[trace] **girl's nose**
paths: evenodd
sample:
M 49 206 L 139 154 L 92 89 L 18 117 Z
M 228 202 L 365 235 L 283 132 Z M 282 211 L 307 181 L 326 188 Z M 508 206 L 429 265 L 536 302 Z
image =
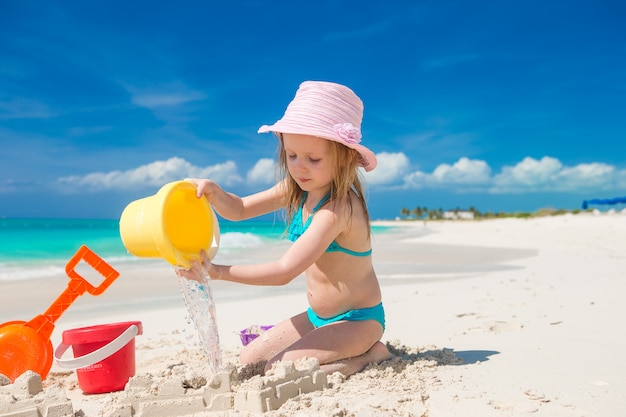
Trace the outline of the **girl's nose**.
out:
M 294 168 L 298 171 L 305 171 L 306 169 L 305 165 L 302 160 L 302 159 L 299 158 L 295 160 L 293 164 Z

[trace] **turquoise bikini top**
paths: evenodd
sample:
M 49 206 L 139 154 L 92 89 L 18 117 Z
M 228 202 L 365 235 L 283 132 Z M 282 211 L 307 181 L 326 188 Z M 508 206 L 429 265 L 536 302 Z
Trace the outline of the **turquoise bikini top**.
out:
M 318 211 L 321 206 L 330 199 L 330 194 L 327 194 L 315 207 L 306 222 L 303 225 L 302 218 L 302 209 L 307 197 L 306 191 L 302 197 L 302 201 L 297 211 L 291 220 L 288 230 L 288 239 L 294 242 L 308 229 L 314 214 Z M 341 252 L 353 256 L 363 257 L 371 255 L 373 249 L 363 252 L 356 252 L 340 246 L 336 241 L 333 241 L 326 250 L 325 252 Z

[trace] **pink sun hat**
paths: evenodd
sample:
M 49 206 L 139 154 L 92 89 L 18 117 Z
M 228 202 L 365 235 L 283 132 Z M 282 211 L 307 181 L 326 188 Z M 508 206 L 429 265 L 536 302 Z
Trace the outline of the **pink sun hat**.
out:
M 345 146 L 358 151 L 360 155 L 360 165 L 368 172 L 374 169 L 377 164 L 376 156 L 371 150 L 360 144 L 362 135 L 360 130 L 363 112 L 363 103 L 355 93 L 347 87 L 336 83 L 316 81 L 304 81 L 299 87 L 294 98 L 288 106 L 282 118 L 272 125 L 264 125 L 259 128 L 258 133 L 265 133 L 269 132 L 311 135 L 340 143 Z

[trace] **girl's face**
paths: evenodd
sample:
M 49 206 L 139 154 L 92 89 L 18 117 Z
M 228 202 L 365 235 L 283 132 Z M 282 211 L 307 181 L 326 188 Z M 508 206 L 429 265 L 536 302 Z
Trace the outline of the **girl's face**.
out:
M 330 186 L 333 178 L 333 174 L 331 148 L 329 141 L 318 137 L 307 135 L 282 133 L 283 140 L 283 144 L 286 156 L 288 172 L 302 190 L 307 191 L 322 190 L 326 191 Z

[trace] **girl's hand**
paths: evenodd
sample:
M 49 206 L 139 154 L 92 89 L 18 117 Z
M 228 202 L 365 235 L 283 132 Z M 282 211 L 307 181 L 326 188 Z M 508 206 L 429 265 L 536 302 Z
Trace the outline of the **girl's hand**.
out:
M 184 180 L 191 183 L 196 186 L 197 190 L 196 196 L 199 198 L 205 195 L 210 204 L 212 201 L 212 195 L 213 191 L 217 185 L 214 181 L 207 179 L 188 178 Z
M 196 281 L 200 283 L 205 283 L 207 275 L 203 269 L 199 267 L 197 262 L 192 262 L 190 269 L 185 269 L 181 267 L 177 267 L 175 270 L 177 276 L 184 278 L 188 280 Z
M 190 269 L 178 268 L 176 270 L 176 274 L 187 279 L 202 282 L 206 281 L 206 277 L 213 279 L 219 279 L 217 272 L 217 267 L 211 263 L 205 250 L 200 251 L 201 258 L 190 262 Z

